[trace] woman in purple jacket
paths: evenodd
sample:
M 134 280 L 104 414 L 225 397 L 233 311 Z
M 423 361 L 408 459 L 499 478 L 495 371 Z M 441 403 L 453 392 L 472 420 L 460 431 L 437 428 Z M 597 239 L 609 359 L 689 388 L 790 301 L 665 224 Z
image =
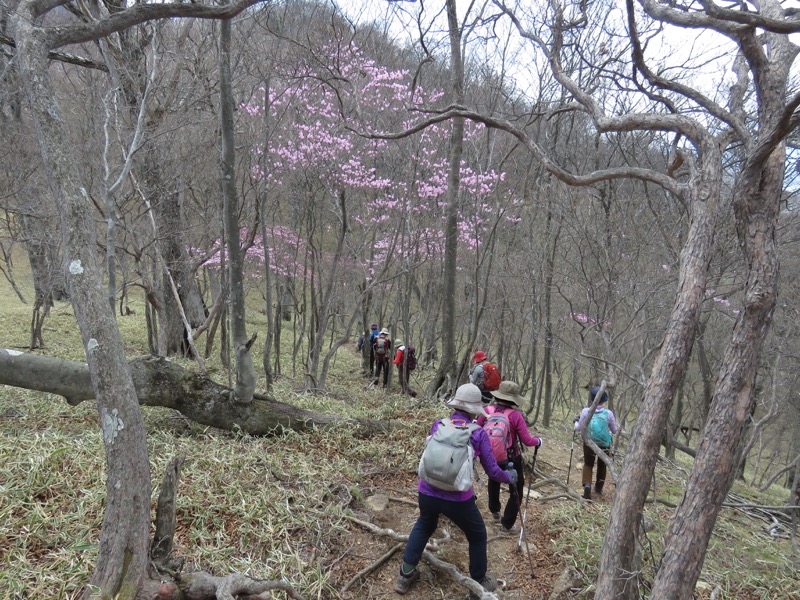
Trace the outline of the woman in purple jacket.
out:
M 489 591 L 495 591 L 497 584 L 496 577 L 487 573 L 487 532 L 481 513 L 477 506 L 473 487 L 465 491 L 446 491 L 435 487 L 421 478 L 418 485 L 418 501 L 420 514 L 410 534 L 403 556 L 403 564 L 395 586 L 395 592 L 405 594 L 419 577 L 418 564 L 428 541 L 436 530 L 440 515 L 446 516 L 465 533 L 469 545 L 469 576 Z M 480 388 L 469 382 L 459 387 L 453 399 L 447 403 L 455 409 L 450 419 L 471 422 L 479 416 L 485 416 Z M 470 437 L 475 456 L 480 459 L 481 464 L 489 477 L 502 483 L 514 484 L 516 473 L 503 471 L 495 460 L 487 434 L 482 428 L 475 428 Z M 431 434 L 435 433 L 441 423 L 441 418 L 432 425 Z
M 543 438 L 533 436 L 529 431 L 523 415 L 518 408 L 524 402 L 524 398 L 519 394 L 520 388 L 516 382 L 510 381 L 502 381 L 497 391 L 492 392 L 495 402 L 486 409 L 489 414 L 504 414 L 508 421 L 508 441 L 510 445 L 507 449 L 508 459 L 498 463 L 503 470 L 507 468 L 509 463 L 513 463 L 513 469 L 518 475 L 517 480 L 509 489 L 511 497 L 507 503 L 501 520 L 500 483 L 491 479 L 488 484 L 488 506 L 494 520 L 500 520 L 503 530 L 507 532 L 511 531 L 519 513 L 520 501 L 524 493 L 524 465 L 521 444 L 531 447 L 541 447 Z M 487 419 L 481 416 L 477 422 L 483 426 Z

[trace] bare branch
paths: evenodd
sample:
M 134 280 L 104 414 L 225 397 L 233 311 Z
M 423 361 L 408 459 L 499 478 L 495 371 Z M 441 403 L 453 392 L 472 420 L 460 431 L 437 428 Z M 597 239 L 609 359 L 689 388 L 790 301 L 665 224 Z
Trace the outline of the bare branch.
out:
M 740 32 L 749 29 L 759 28 L 775 33 L 788 34 L 800 31 L 800 17 L 794 10 L 786 10 L 782 11 L 785 18 L 777 18 L 758 12 L 753 12 L 746 10 L 732 10 L 724 8 L 715 3 L 708 0 L 698 0 L 698 4 L 702 7 L 703 12 L 696 10 L 677 10 L 666 4 L 662 4 L 653 0 L 638 0 L 642 7 L 649 15 L 656 19 L 679 26 L 689 28 L 709 28 L 724 33 L 735 36 Z
M 644 60 L 644 55 L 636 24 L 633 0 L 626 0 L 626 5 L 628 16 L 629 35 L 633 45 L 632 55 L 635 66 L 648 80 L 654 86 L 678 93 L 692 100 L 705 109 L 716 118 L 732 127 L 741 139 L 746 139 L 750 136 L 745 127 L 743 119 L 736 117 L 742 113 L 731 113 L 705 95 L 691 87 L 670 79 L 663 78 L 652 71 Z
M 462 117 L 489 127 L 507 132 L 517 138 L 543 165 L 545 170 L 561 181 L 573 186 L 587 186 L 602 181 L 631 178 L 653 182 L 678 196 L 682 195 L 683 186 L 667 174 L 648 169 L 636 167 L 620 167 L 598 170 L 585 175 L 578 175 L 567 171 L 555 163 L 548 155 L 527 133 L 505 120 L 485 115 L 457 106 L 451 106 L 406 130 L 392 133 L 375 133 L 355 132 L 370 139 L 401 139 L 423 130 L 432 125 L 457 117 Z M 625 131 L 637 129 L 634 125 L 637 115 L 630 115 L 630 122 Z
M 167 3 L 163 4 L 136 4 L 131 8 L 112 14 L 105 18 L 89 23 L 76 24 L 50 28 L 46 30 L 46 45 L 49 50 L 67 45 L 96 40 L 139 24 L 155 20 L 171 18 L 222 19 L 233 18 L 249 7 L 268 0 L 239 0 L 239 2 L 225 6 L 207 6 L 196 4 Z
M 660 115 L 644 113 L 634 113 L 619 117 L 606 115 L 592 96 L 565 72 L 560 60 L 560 53 L 562 45 L 562 34 L 560 28 L 555 28 L 552 46 L 536 34 L 527 30 L 512 11 L 504 6 L 499 0 L 494 0 L 495 4 L 507 15 L 521 36 L 538 46 L 548 59 L 553 74 L 559 83 L 579 102 L 594 121 L 599 132 L 603 133 L 615 131 L 622 132 L 637 130 L 666 131 L 677 132 L 688 138 L 698 145 L 708 136 L 705 130 L 698 122 L 683 115 L 674 114 Z
M 93 60 L 67 53 L 59 53 L 51 51 L 48 54 L 48 58 L 61 62 L 72 64 L 105 72 L 108 72 L 108 67 L 103 63 L 99 63 Z M 0 43 L 16 49 L 16 42 L 11 38 L 4 35 L 0 34 Z

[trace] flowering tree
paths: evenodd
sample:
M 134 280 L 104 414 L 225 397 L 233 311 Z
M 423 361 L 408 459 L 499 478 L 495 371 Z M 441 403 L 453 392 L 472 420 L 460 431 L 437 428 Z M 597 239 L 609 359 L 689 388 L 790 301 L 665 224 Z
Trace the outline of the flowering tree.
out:
M 359 315 L 357 311 L 338 313 L 334 309 L 334 298 L 345 305 L 362 306 L 364 297 L 376 293 L 379 298 L 387 297 L 394 276 L 421 277 L 425 265 L 429 265 L 428 277 L 435 285 L 445 245 L 444 230 L 440 228 L 446 206 L 447 160 L 444 153 L 446 130 L 434 125 L 413 139 L 391 141 L 356 133 L 411 126 L 411 118 L 401 119 L 408 105 L 426 106 L 436 102 L 442 93 L 411 85 L 411 74 L 405 69 L 390 70 L 368 57 L 366 51 L 353 44 L 344 45 L 335 38 L 316 49 L 320 62 L 304 61 L 272 79 L 270 88 L 242 107 L 251 118 L 254 131 L 267 121 L 275 131 L 268 136 L 269 146 L 257 145 L 254 152 L 266 155 L 267 170 L 258 164 L 251 169 L 254 179 L 267 179 L 273 203 L 280 204 L 282 224 L 302 238 L 305 250 L 301 268 L 296 268 L 315 310 L 307 331 L 309 342 L 307 389 L 324 386 L 327 363 L 336 347 L 345 341 L 353 323 Z M 503 181 L 503 174 L 464 166 L 461 170 L 465 199 L 458 212 L 458 241 L 474 253 L 496 225 L 497 202 L 513 203 L 513 199 L 496 195 Z M 322 358 L 322 341 L 333 314 L 342 316 L 345 335 Z M 276 263 L 270 239 L 264 247 L 272 270 L 283 268 Z M 479 128 L 468 127 L 467 138 L 477 136 Z M 264 120 L 266 106 L 271 114 Z M 304 302 L 306 292 L 298 294 Z

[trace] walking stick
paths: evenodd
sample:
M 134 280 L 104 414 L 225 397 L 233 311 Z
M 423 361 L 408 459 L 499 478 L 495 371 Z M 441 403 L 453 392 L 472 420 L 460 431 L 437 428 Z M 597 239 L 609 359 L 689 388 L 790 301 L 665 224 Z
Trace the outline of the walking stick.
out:
M 518 542 L 518 548 L 521 549 L 524 541 L 531 571 L 531 578 L 535 579 L 536 577 L 531 553 L 527 537 L 525 534 L 525 519 L 527 514 L 528 504 L 530 500 L 532 482 L 535 470 L 535 465 L 539 447 L 537 445 L 534 450 L 534 454 L 531 466 L 531 474 L 528 483 L 528 488 L 524 510 L 522 510 L 521 502 L 516 485 L 512 485 L 512 495 L 516 498 L 518 510 L 522 512 L 520 532 L 520 536 Z
M 575 442 L 575 435 L 576 433 L 573 429 L 572 441 L 570 453 L 569 466 L 568 473 L 566 481 L 567 488 L 569 485 L 573 455 Z

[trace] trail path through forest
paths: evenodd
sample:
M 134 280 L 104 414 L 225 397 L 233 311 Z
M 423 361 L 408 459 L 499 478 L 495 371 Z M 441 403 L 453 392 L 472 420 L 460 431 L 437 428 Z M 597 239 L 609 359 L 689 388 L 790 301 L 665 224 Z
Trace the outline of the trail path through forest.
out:
M 556 554 L 552 541 L 557 534 L 549 528 L 547 512 L 555 503 L 574 502 L 579 500 L 563 498 L 544 503 L 539 502 L 542 498 L 563 493 L 562 489 L 552 486 L 530 491 L 529 499 L 521 498 L 525 514 L 523 544 L 518 533 L 511 535 L 503 533 L 498 522 L 494 521 L 487 507 L 487 476 L 478 465 L 476 471 L 481 480 L 476 486 L 478 504 L 487 526 L 489 570 L 505 583 L 504 587 L 497 596 L 506 600 L 546 600 L 550 597 L 554 584 L 567 565 L 564 559 Z M 424 559 L 420 562 L 421 577 L 407 594 L 402 597 L 394 592 L 394 583 L 401 564 L 403 543 L 388 560 L 374 571 L 360 578 L 340 597 L 352 599 L 388 598 L 463 600 L 468 597 L 468 590 L 456 583 L 446 572 L 439 572 Z M 371 495 L 389 497 L 388 507 L 383 510 L 370 510 L 366 501 L 360 508 L 359 518 L 404 536 L 408 535 L 417 517 L 417 478 L 415 472 L 384 472 L 372 477 Z M 340 562 L 335 573 L 336 587 L 341 590 L 352 577 L 398 545 L 397 541 L 365 530 L 354 524 L 351 551 Z M 566 482 L 570 459 L 570 445 L 545 437 L 545 442 L 538 454 L 535 470 L 547 478 L 554 477 Z M 454 565 L 463 574 L 468 575 L 468 545 L 461 531 L 443 516 L 433 538 L 442 539 L 445 528 L 452 536 L 435 556 Z M 578 493 L 580 485 L 581 450 L 576 442 L 572 460 L 571 489 Z M 605 495 L 586 505 L 586 510 L 609 511 L 614 485 L 609 481 Z M 526 453 L 526 493 L 529 489 L 529 465 L 534 453 L 529 449 Z M 501 500 L 504 506 L 509 500 L 507 485 L 502 487 Z

